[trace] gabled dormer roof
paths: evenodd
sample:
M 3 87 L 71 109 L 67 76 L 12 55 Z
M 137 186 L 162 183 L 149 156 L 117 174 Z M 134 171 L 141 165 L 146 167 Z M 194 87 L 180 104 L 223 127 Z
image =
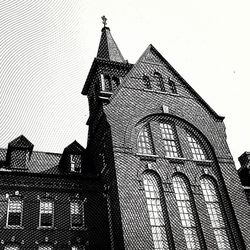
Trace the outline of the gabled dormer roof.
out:
M 8 147 L 6 157 L 6 161 L 8 165 L 10 163 L 11 151 L 16 149 L 27 150 L 29 151 L 29 156 L 30 156 L 33 150 L 34 145 L 33 145 L 25 136 L 21 135 L 15 139 L 8 144 Z
M 84 147 L 82 147 L 76 140 L 73 142 L 64 149 L 64 152 L 67 153 L 81 154 L 82 153 L 85 151 Z
M 105 27 L 102 28 L 102 32 L 98 50 L 97 54 L 97 58 L 106 59 L 104 60 L 119 62 L 125 62 L 125 61 L 118 47 L 111 34 L 110 29 L 110 28 L 105 26 Z
M 8 147 L 17 148 L 33 149 L 34 146 L 25 136 L 21 135 L 15 139 L 8 144 Z

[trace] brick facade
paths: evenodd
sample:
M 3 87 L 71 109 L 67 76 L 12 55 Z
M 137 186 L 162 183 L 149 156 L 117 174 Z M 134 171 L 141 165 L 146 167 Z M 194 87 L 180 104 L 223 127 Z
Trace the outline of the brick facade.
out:
M 23 135 L 9 143 L 8 148 L 0 150 L 0 249 L 9 249 L 8 246 L 17 246 L 11 249 L 39 249 L 39 246 L 51 246 L 46 249 L 91 249 L 95 250 L 114 249 L 125 250 L 148 249 L 250 249 L 250 224 L 249 207 L 226 140 L 225 126 L 222 117 L 217 114 L 174 69 L 151 44 L 133 66 L 124 59 L 112 36 L 108 27 L 104 26 L 97 55 L 93 63 L 82 92 L 89 100 L 90 115 L 87 124 L 89 125 L 88 144 L 86 150 L 75 141 L 66 148 L 62 154 L 57 154 L 33 151 L 33 145 Z M 78 226 L 73 226 L 73 215 Z M 82 205 L 83 210 L 79 211 L 78 203 Z M 23 211 L 20 218 L 20 207 Z

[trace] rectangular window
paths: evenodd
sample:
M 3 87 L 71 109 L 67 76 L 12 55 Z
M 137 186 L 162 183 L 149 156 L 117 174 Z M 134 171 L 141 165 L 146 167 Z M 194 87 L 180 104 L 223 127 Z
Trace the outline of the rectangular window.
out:
M 153 151 L 152 140 L 149 126 L 147 125 L 145 125 L 141 130 L 138 136 L 138 153 L 143 154 L 151 154 L 155 153 Z
M 9 246 L 5 246 L 4 249 L 5 250 L 17 250 L 21 249 L 17 246 L 11 245 L 7 245 Z
M 10 199 L 9 197 L 8 206 L 7 222 L 7 226 L 21 226 L 22 222 L 22 217 L 23 205 L 23 201 L 19 198 L 15 198 L 11 197 Z
M 52 246 L 48 246 L 42 245 L 41 247 L 40 245 L 38 249 L 41 250 L 53 250 L 53 247 Z
M 54 205 L 52 201 L 46 200 L 41 200 L 40 203 L 40 227 L 53 227 L 53 221 L 54 217 L 53 212 L 54 209 L 53 205 Z
M 70 155 L 70 160 L 71 172 L 80 173 L 81 171 L 81 155 Z
M 176 140 L 175 136 L 174 131 L 171 125 L 166 123 L 160 123 L 160 125 L 161 133 L 167 157 L 178 157 L 177 143 Z
M 170 89 L 172 93 L 177 94 L 177 91 L 175 82 L 170 79 L 169 78 L 169 83 Z
M 70 202 L 70 206 L 71 222 L 71 227 L 82 227 L 83 225 L 84 220 L 83 202 L 82 200 L 73 200 Z

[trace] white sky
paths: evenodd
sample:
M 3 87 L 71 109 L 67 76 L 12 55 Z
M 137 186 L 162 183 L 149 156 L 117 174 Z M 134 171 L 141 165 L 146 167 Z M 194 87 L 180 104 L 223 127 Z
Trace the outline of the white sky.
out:
M 75 139 L 86 147 L 88 109 L 86 97 L 82 96 L 81 91 L 89 69 L 93 60 L 96 55 L 102 28 L 101 15 L 106 15 L 111 32 L 123 55 L 129 62 L 134 63 L 151 42 L 157 49 L 218 114 L 226 117 L 225 121 L 229 146 L 238 166 L 237 157 L 246 150 L 250 150 L 250 123 L 248 99 L 250 88 L 250 75 L 248 71 L 250 54 L 249 46 L 250 42 L 249 28 L 250 20 L 249 9 L 250 5 L 249 1 L 237 0 L 212 0 L 208 1 L 196 0 L 119 1 L 76 0 L 66 1 L 57 0 L 43 1 L 28 0 L 24 1 L 15 0 L 0 0 L 0 147 L 6 147 L 9 142 L 21 134 L 25 135 L 35 146 L 35 150 L 51 152 L 60 152 Z

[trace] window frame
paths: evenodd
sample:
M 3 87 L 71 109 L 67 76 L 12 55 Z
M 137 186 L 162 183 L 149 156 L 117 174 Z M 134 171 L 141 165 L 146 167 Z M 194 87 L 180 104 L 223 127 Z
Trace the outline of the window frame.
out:
M 46 229 L 54 228 L 54 200 L 49 198 L 41 198 L 39 201 L 39 228 L 44 228 L 44 229 L 48 228 Z M 47 226 L 45 225 L 46 226 L 41 225 L 42 219 L 42 214 L 47 214 L 45 213 L 41 213 L 41 203 L 44 202 L 51 202 L 52 206 L 52 224 L 51 226 Z
M 14 196 L 9 196 L 8 199 L 7 215 L 6 220 L 6 228 L 23 228 L 22 224 L 23 222 L 23 201 L 22 197 L 15 195 L 16 196 L 12 195 Z M 20 207 L 21 205 L 20 220 L 20 224 L 18 225 L 9 225 L 10 211 L 10 203 L 12 199 L 15 200 L 19 200 L 21 202 Z
M 73 154 L 73 153 L 69 155 L 70 157 L 70 172 L 73 173 L 79 174 L 81 173 L 82 159 L 82 155 L 80 154 Z M 79 157 L 79 171 L 76 171 L 76 169 L 77 161 L 73 159 L 75 157 Z
M 72 199 L 70 199 L 70 204 L 69 202 L 70 210 L 70 228 L 73 229 L 81 229 L 85 227 L 85 223 L 84 210 L 84 206 L 85 200 L 80 199 L 76 198 Z M 73 218 L 72 214 L 73 215 L 71 208 L 71 203 L 75 203 L 76 201 L 79 202 L 80 208 L 80 212 L 79 214 L 81 215 L 82 225 L 80 226 L 73 226 L 72 221 L 73 223 Z
M 169 121 L 159 120 L 159 123 L 158 121 L 162 141 L 165 152 L 165 157 L 168 158 L 181 158 L 183 157 L 179 140 L 175 124 L 173 123 L 175 122 Z M 173 150 L 169 151 L 169 148 L 176 148 L 176 151 Z M 168 128 L 164 127 L 164 125 L 168 125 L 169 126 Z M 171 137 L 172 135 L 173 139 L 169 138 L 171 139 L 167 138 L 167 137 Z M 168 132 L 172 130 L 172 134 Z M 164 137 L 163 134 L 166 136 L 166 138 L 162 138 Z M 165 146 L 165 141 L 168 144 L 166 145 Z M 167 145 L 168 149 L 167 151 L 166 147 Z M 173 142 L 169 144 L 168 142 Z M 173 143 L 174 141 L 174 145 L 173 147 Z M 162 124 L 163 126 L 160 125 Z M 164 134 L 163 132 L 164 130 Z M 172 154 L 174 155 L 171 155 Z
M 179 214 L 182 228 L 183 228 L 184 237 L 186 242 L 186 247 L 191 250 L 194 249 L 202 249 L 201 240 L 198 233 L 199 220 L 194 214 L 198 212 L 197 211 L 194 204 L 193 203 L 193 199 L 191 191 L 191 188 L 188 179 L 184 176 L 180 174 L 175 174 L 172 179 L 173 183 L 173 187 Z M 180 192 L 183 191 L 183 193 Z
M 142 155 L 146 155 L 144 156 L 151 155 L 155 155 L 155 151 L 154 146 L 152 134 L 151 130 L 150 125 L 149 123 L 145 123 L 140 129 L 137 138 L 137 154 Z M 143 142 L 146 145 L 150 146 L 148 147 L 144 147 L 142 146 Z M 140 139 L 143 138 L 143 141 Z M 144 135 L 148 134 L 147 135 L 147 136 Z M 146 153 L 145 151 L 146 149 Z
M 225 213 L 219 191 L 217 183 L 213 178 L 207 175 L 203 175 L 200 179 L 200 185 L 207 212 L 211 227 L 213 231 L 216 242 L 218 249 L 227 249 L 232 247 L 231 244 L 231 236 L 228 232 L 227 227 L 227 222 L 225 217 Z M 223 232 L 223 236 L 226 240 L 223 242 L 217 240 L 219 239 L 215 236 L 219 232 Z M 203 184 L 202 186 L 204 179 L 207 183 L 205 189 L 203 189 Z M 209 190 L 208 191 L 207 186 L 208 184 L 209 188 L 213 188 Z M 207 205 L 212 205 L 210 204 L 217 204 L 214 206 L 209 206 Z M 222 238 L 221 233 L 219 237 L 220 239 Z M 216 220 L 211 217 L 216 217 Z M 224 246 L 219 245 L 224 243 Z M 211 199 L 212 196 L 212 201 Z M 214 225 L 217 224 L 216 226 Z
M 164 84 L 163 78 L 161 74 L 159 72 L 155 71 L 154 73 L 154 77 L 157 85 L 157 87 L 160 89 L 157 91 L 166 92 L 166 90 Z
M 151 82 L 149 76 L 145 74 L 143 74 L 142 81 L 143 79 L 144 86 L 146 89 L 151 90 L 152 88 Z

